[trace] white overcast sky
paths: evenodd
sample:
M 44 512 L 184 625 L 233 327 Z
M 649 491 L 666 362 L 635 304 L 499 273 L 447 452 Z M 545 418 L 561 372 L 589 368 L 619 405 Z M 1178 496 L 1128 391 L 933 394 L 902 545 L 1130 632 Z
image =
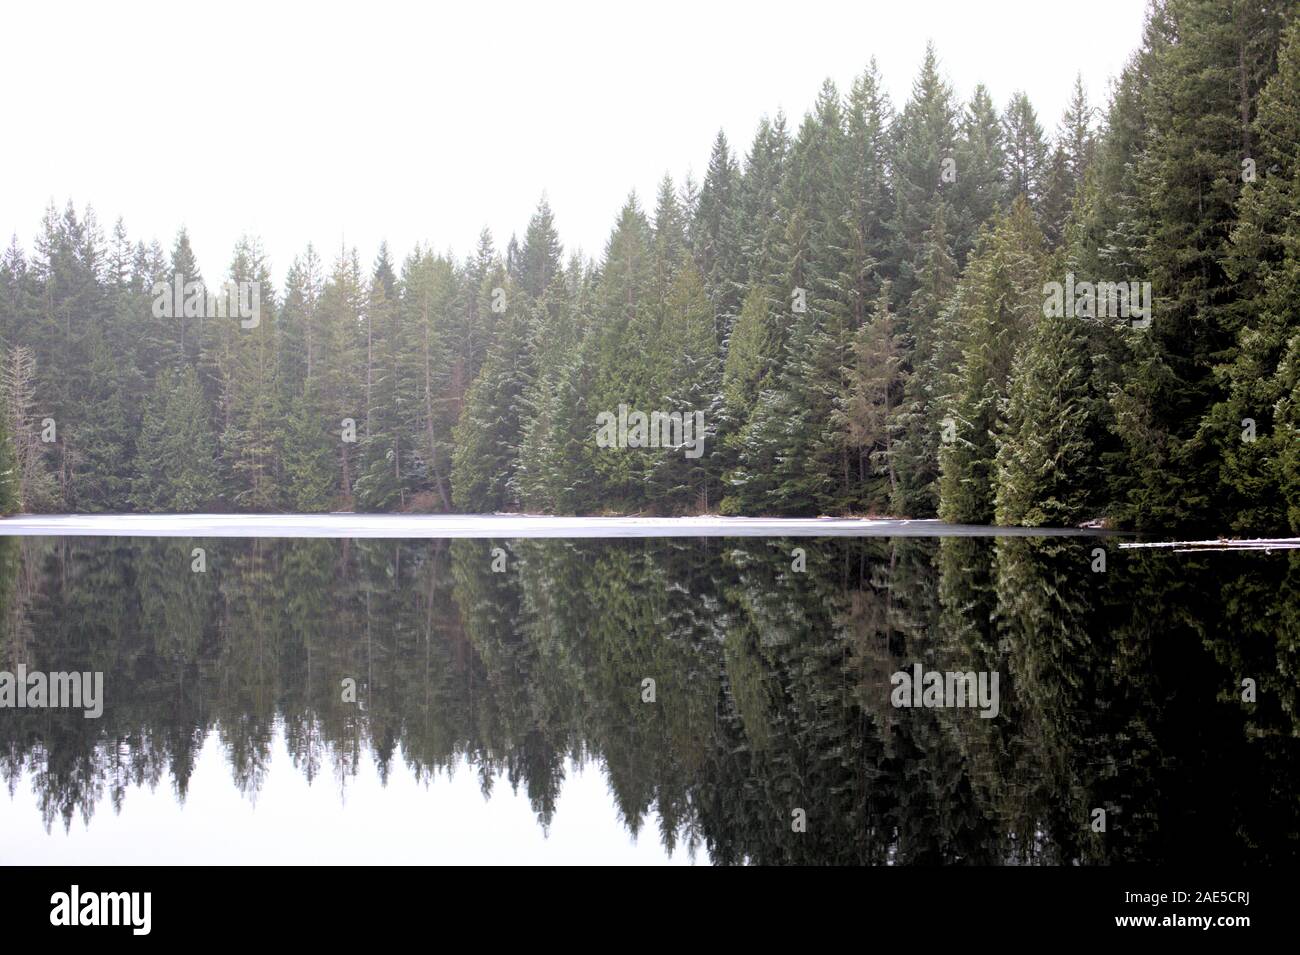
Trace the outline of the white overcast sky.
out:
M 853 2 L 535 2 L 385 3 L 69 3 L 32 0 L 6 5 L 0 28 L 0 87 L 6 91 L 0 137 L 0 233 L 30 246 L 47 202 L 92 204 L 106 232 L 121 214 L 133 238 L 158 239 L 169 249 L 178 226 L 187 226 L 206 276 L 224 274 L 234 242 L 244 232 L 262 238 L 278 282 L 293 256 L 312 240 L 328 261 L 342 245 L 356 246 L 367 265 L 385 237 L 399 260 L 418 240 L 463 256 L 486 224 L 502 248 L 546 192 L 566 246 L 598 257 L 620 206 L 633 187 L 648 206 L 662 174 L 702 176 L 717 129 L 743 154 L 761 116 L 784 109 L 795 127 L 827 76 L 844 90 L 874 55 L 896 105 L 904 101 L 928 40 L 934 40 L 946 75 L 962 98 L 983 81 L 1001 107 L 1016 88 L 1028 91 L 1047 130 L 1053 131 L 1078 70 L 1098 106 L 1141 36 L 1146 0 L 857 0 Z

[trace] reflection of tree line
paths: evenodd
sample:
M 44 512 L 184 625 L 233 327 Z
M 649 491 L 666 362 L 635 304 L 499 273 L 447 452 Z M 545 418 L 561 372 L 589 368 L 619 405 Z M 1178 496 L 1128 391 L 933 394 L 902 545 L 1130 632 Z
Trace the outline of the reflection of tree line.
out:
M 0 711 L 0 767 L 12 793 L 24 771 L 32 773 L 45 823 L 89 816 L 105 797 L 120 806 L 127 785 L 170 780 L 183 799 L 200 743 L 215 728 L 241 791 L 255 795 L 267 770 L 273 727 L 281 721 L 294 763 L 311 779 L 327 769 L 344 781 L 370 752 L 384 777 L 399 757 L 420 778 L 468 760 L 486 793 L 501 775 L 526 792 L 542 826 L 549 824 L 570 758 L 603 765 L 623 821 L 634 832 L 655 812 L 665 846 L 704 847 L 715 861 L 917 863 L 1295 859 L 1300 769 L 1296 689 L 1300 561 L 1254 555 L 1185 558 L 1110 553 L 1107 573 L 1091 572 L 1092 545 L 1049 539 L 414 542 L 63 539 L 2 542 L 0 668 L 104 670 L 107 705 L 100 721 L 61 711 Z M 1001 716 L 984 721 L 971 710 L 892 708 L 889 675 L 917 661 L 928 669 L 997 670 L 1001 675 Z M 1245 675 L 1258 680 L 1259 703 L 1244 706 L 1237 688 Z M 190 572 L 191 549 L 207 547 L 207 573 Z M 363 707 L 342 701 L 343 679 L 354 678 Z M 1090 831 L 1093 809 L 1107 809 L 1107 833 Z M 807 550 L 807 572 L 791 570 L 792 547 Z M 791 831 L 793 809 L 806 810 L 807 832 Z M 493 546 L 506 549 L 506 571 L 493 572 Z M 655 702 L 642 701 L 644 679 L 655 680 Z

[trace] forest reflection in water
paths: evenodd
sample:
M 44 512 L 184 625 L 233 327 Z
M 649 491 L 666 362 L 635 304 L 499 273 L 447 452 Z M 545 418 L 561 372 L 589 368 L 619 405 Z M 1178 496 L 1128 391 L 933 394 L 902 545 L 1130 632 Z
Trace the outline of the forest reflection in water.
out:
M 29 538 L 0 540 L 0 670 L 103 671 L 106 704 L 99 720 L 72 710 L 0 709 L 0 766 L 10 793 L 29 785 L 50 832 L 121 806 L 132 786 L 165 782 L 183 803 L 203 741 L 218 740 L 236 787 L 250 797 L 264 785 L 277 739 L 305 778 L 352 776 L 370 759 L 381 780 L 398 771 L 425 780 L 467 764 L 486 795 L 500 777 L 526 795 L 539 826 L 549 827 L 574 761 L 604 772 L 613 807 L 626 829 L 721 863 L 957 863 L 1294 862 L 1300 854 L 1300 720 L 1296 713 L 1300 625 L 1300 555 L 1122 553 L 1107 541 L 1039 538 L 442 541 Z M 891 675 L 922 668 L 997 673 L 1000 698 L 995 718 L 970 708 L 893 706 Z M 1243 701 L 1243 680 L 1254 680 L 1255 702 Z M 1096 547 L 1107 548 L 1106 570 L 1097 571 Z

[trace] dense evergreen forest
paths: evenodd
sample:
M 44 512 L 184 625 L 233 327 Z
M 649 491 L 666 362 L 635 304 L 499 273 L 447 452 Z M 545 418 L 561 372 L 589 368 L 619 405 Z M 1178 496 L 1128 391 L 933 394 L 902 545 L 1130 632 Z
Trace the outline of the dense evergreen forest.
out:
M 1052 132 L 1023 93 L 999 109 L 982 85 L 960 103 L 931 48 L 902 106 L 890 103 L 873 63 L 844 92 L 828 81 L 797 125 L 779 114 L 762 122 L 743 155 L 719 132 L 701 182 L 664 180 L 652 201 L 626 200 L 598 262 L 566 256 L 548 203 L 541 201 L 522 236 L 499 249 L 487 231 L 464 261 L 419 246 L 400 260 L 384 245 L 369 268 L 352 248 L 324 254 L 308 246 L 276 292 L 258 242 L 241 241 L 225 274 L 208 283 L 258 283 L 259 320 L 158 314 L 155 284 L 204 279 L 183 229 L 170 247 L 131 239 L 121 219 L 106 233 L 91 210 L 50 208 L 30 252 L 15 239 L 0 260 L 4 440 L 0 440 L 0 511 L 366 510 L 936 515 L 954 521 L 1058 526 L 1100 518 L 1118 526 L 1281 534 L 1300 529 L 1300 33 L 1295 4 L 1258 0 L 1159 0 L 1151 6 L 1143 43 L 1114 84 L 1107 109 L 1094 109 L 1082 84 Z M 703 415 L 702 454 L 671 447 L 607 448 L 596 442 L 597 418 L 621 410 Z M 1150 284 L 1149 321 L 1046 305 L 1048 285 Z

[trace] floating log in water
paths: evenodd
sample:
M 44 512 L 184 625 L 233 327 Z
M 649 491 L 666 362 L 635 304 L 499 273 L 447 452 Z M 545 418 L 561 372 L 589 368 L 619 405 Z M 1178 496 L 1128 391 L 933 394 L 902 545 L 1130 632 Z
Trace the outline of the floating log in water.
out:
M 1272 539 L 1252 539 L 1248 540 L 1226 539 L 1199 541 L 1155 542 L 1128 542 L 1119 544 L 1120 549 L 1170 549 L 1177 553 L 1183 553 L 1201 551 L 1261 551 L 1268 553 L 1274 550 L 1286 550 L 1300 548 L 1300 538 L 1274 538 Z

